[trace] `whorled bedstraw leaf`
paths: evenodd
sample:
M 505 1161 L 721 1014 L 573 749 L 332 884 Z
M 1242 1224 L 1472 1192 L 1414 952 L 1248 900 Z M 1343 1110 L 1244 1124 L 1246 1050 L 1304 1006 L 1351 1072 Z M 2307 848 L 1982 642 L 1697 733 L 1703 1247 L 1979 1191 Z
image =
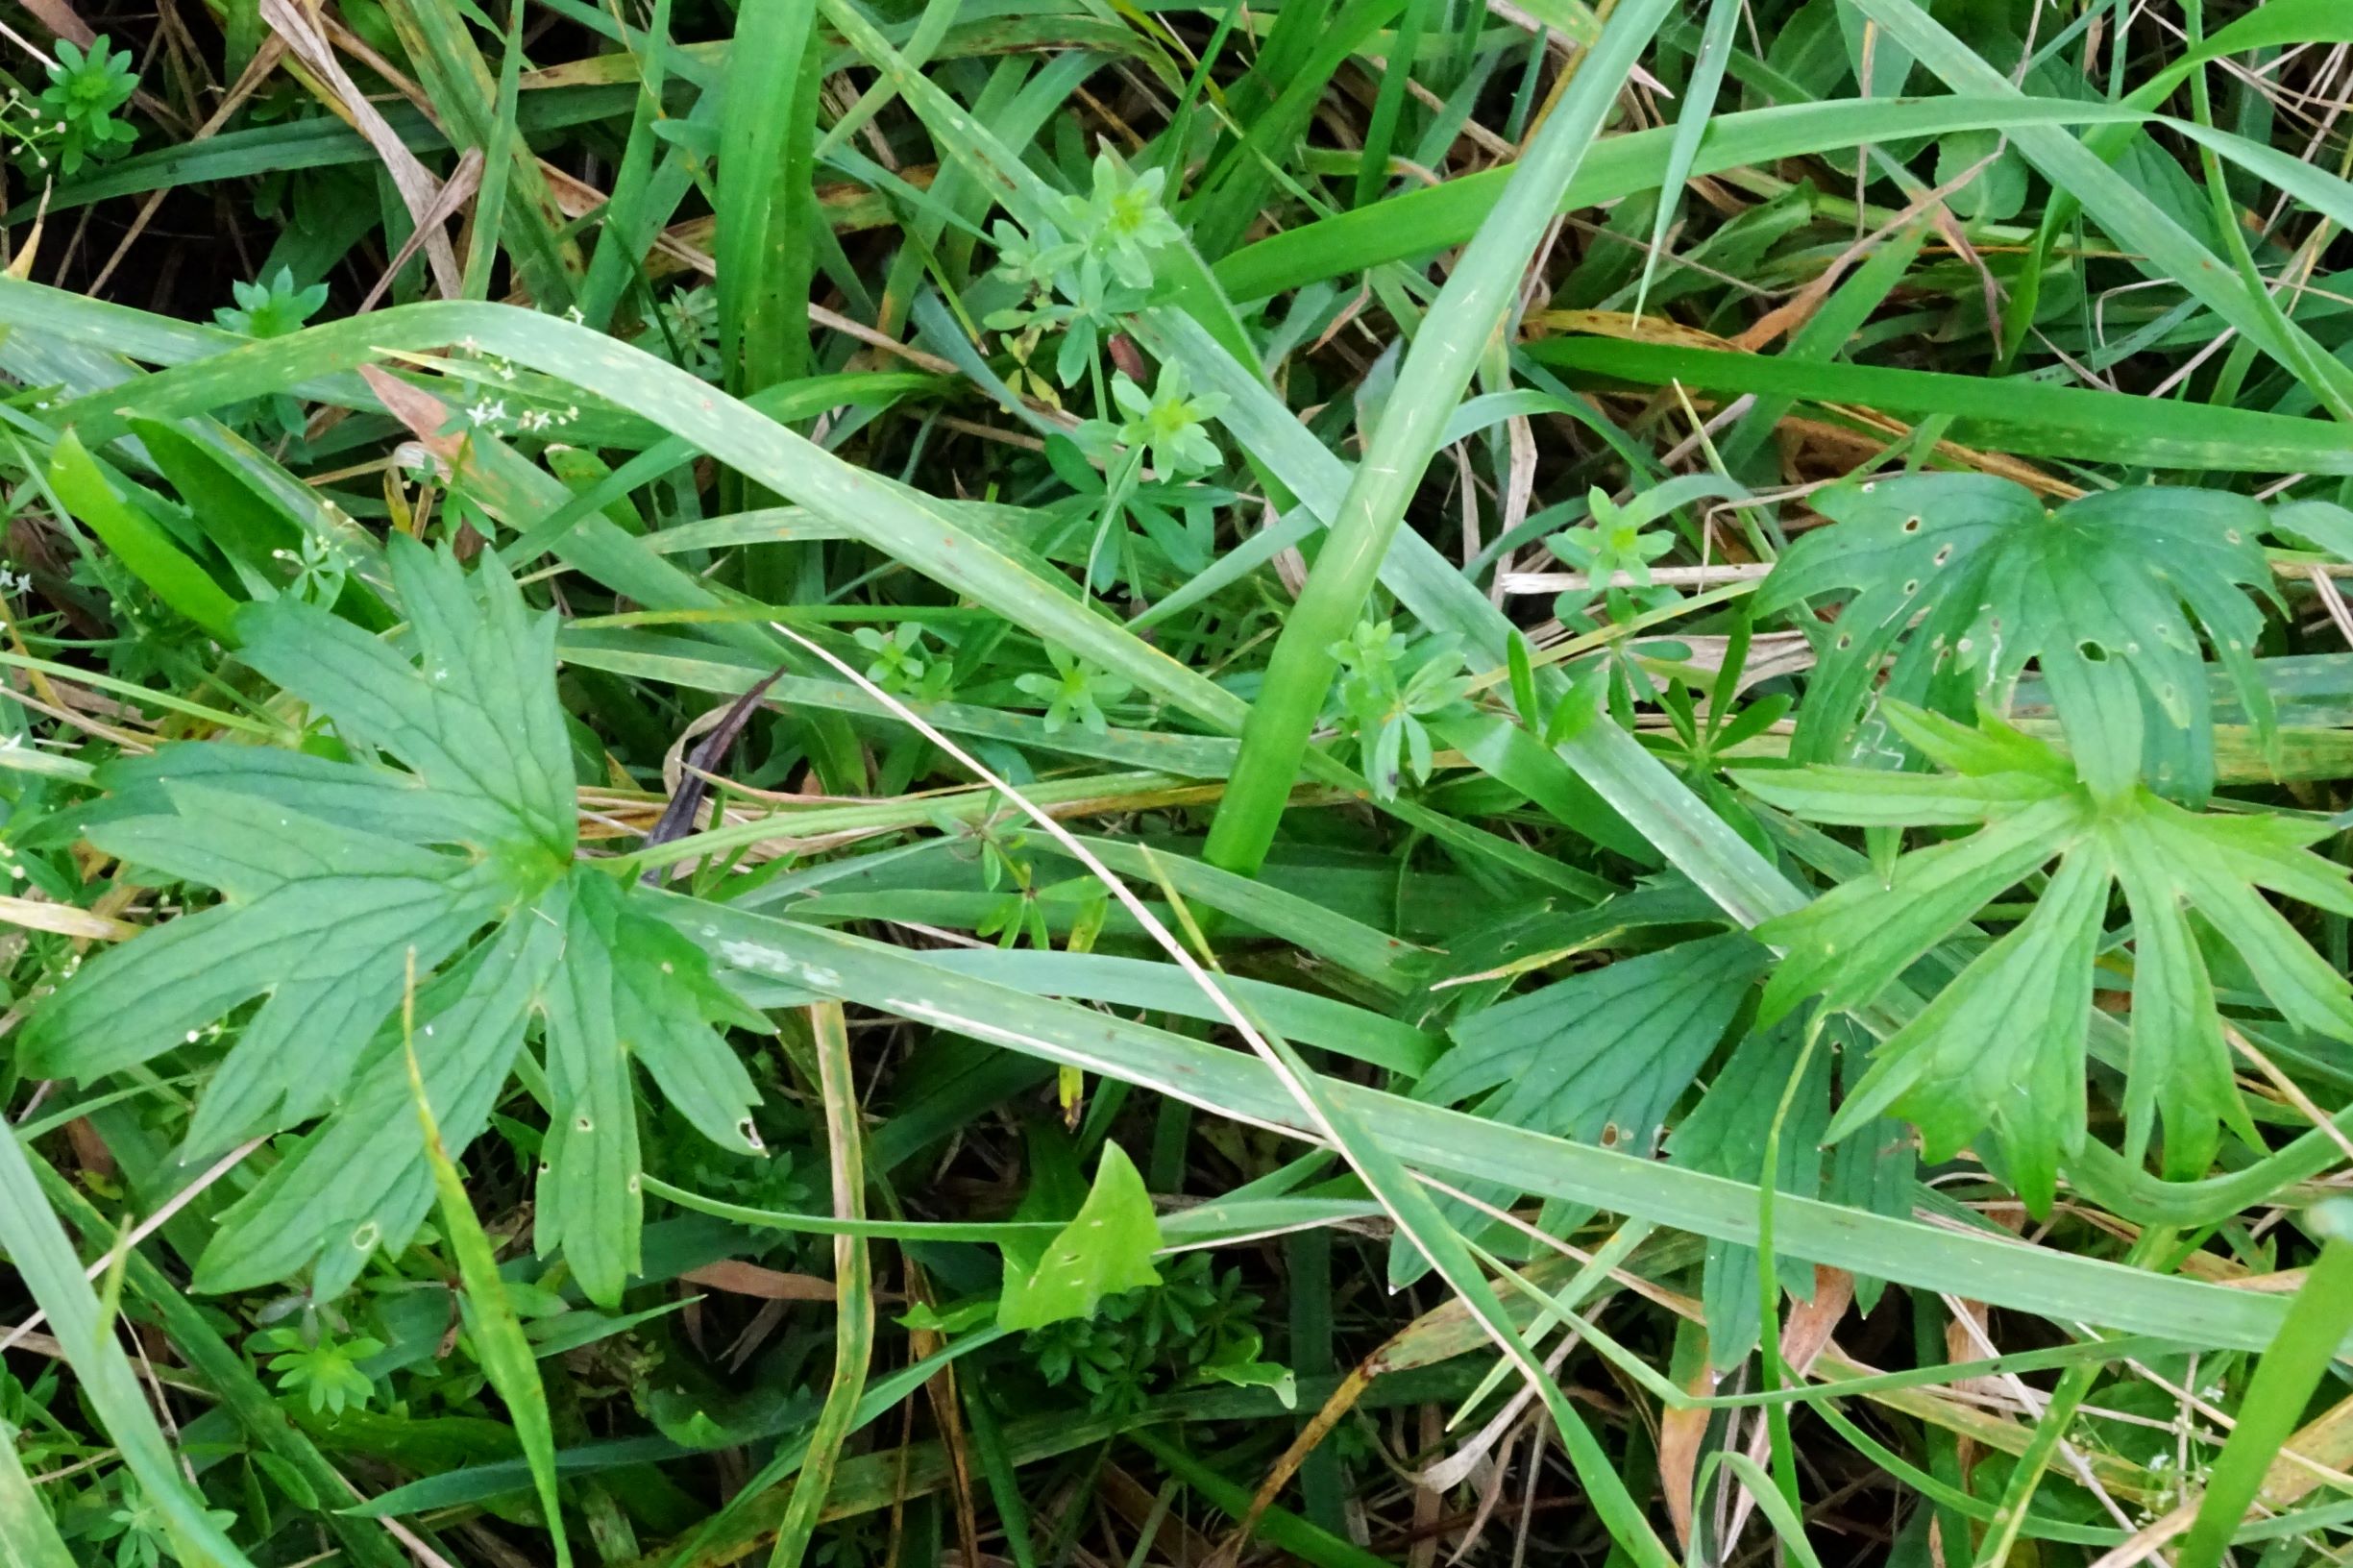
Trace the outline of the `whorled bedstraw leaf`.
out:
M 2080 777 L 2104 796 L 2144 778 L 2167 797 L 2201 804 L 2214 784 L 2210 702 L 2198 631 L 2203 630 L 2258 731 L 2269 732 L 2272 708 L 2251 663 L 2262 614 L 2244 590 L 2272 591 L 2259 539 L 2267 515 L 2251 498 L 2187 488 L 2137 487 L 2089 495 L 2048 511 L 2035 494 L 2007 479 L 1972 474 L 1910 476 L 1833 488 L 1814 500 L 1834 525 L 1805 534 L 1782 556 L 1757 596 L 1760 615 L 1790 609 L 1811 599 L 1853 591 L 1820 635 L 1821 666 L 1801 716 L 1792 754 L 1798 761 L 1857 763 L 1876 753 L 1902 760 L 1882 718 L 1865 712 L 1883 665 L 1890 661 L 1882 696 L 1959 715 L 1982 700 L 2005 710 L 2012 686 L 2030 660 L 2039 664 Z
M 454 1149 L 481 1131 L 535 1013 L 547 1017 L 560 1130 L 585 1115 L 606 1135 L 596 1187 L 558 1194 L 555 1229 L 601 1304 L 614 1301 L 636 1248 L 634 1109 L 627 1062 L 633 1054 L 706 1136 L 750 1153 L 751 1080 L 708 1023 L 750 1020 L 718 990 L 701 953 L 660 919 L 661 897 L 573 862 L 576 821 L 570 749 L 554 690 L 553 616 L 534 611 L 496 561 L 469 576 L 453 557 L 396 535 L 388 557 L 413 656 L 315 606 L 284 598 L 239 610 L 240 657 L 327 720 L 352 760 L 220 744 L 183 744 L 100 772 L 109 797 L 82 819 L 88 841 L 147 874 L 219 890 L 219 905 L 168 922 L 86 963 L 30 1020 L 23 1057 L 29 1070 L 88 1080 L 225 1034 L 233 1041 L 198 1100 L 184 1154 L 202 1157 L 245 1135 L 328 1117 L 232 1212 L 199 1263 L 200 1284 L 221 1290 L 279 1280 L 316 1261 L 315 1291 L 331 1296 L 382 1246 L 402 1246 L 429 1208 L 431 1186 L 389 1018 L 401 1000 L 412 954 L 420 984 L 416 1051 L 435 1115 Z
M 1787 950 L 1767 986 L 1761 1016 L 1771 1021 L 1815 994 L 1836 1009 L 1864 1006 L 1986 905 L 2030 875 L 2052 867 L 2028 917 L 1985 949 L 1877 1051 L 1829 1129 L 1834 1140 L 1888 1110 L 1918 1124 L 1928 1158 L 1947 1159 L 1989 1126 L 1998 1140 L 2013 1185 L 2038 1215 L 2053 1200 L 2057 1164 L 2086 1138 L 2084 1055 L 2097 953 L 2115 889 L 2132 920 L 2130 1053 L 2125 1105 L 2127 1155 L 2138 1160 L 2161 1124 L 2169 1172 L 2206 1170 L 2224 1124 L 2255 1138 L 2232 1081 L 2224 1029 L 2192 918 L 2237 950 L 2274 1008 L 2298 1029 L 2353 1041 L 2353 990 L 2257 889 L 2337 914 L 2353 914 L 2347 872 L 2306 848 L 2328 831 L 2324 823 L 2272 816 L 2193 813 L 2142 787 L 2096 795 L 2051 747 L 1983 716 L 1977 729 L 1895 702 L 1883 710 L 1901 738 L 1947 772 L 1925 775 L 1823 767 L 1737 772 L 1736 780 L 1757 797 L 1812 821 L 1864 826 L 1979 824 L 1975 832 L 1900 857 L 1888 881 L 1868 874 L 1756 929 L 1758 937 Z
M 1032 1258 L 1019 1246 L 1007 1246 L 997 1317 L 1000 1328 L 1025 1331 L 1062 1320 L 1091 1316 L 1102 1297 L 1160 1284 L 1161 1276 L 1151 1261 L 1162 1242 L 1148 1189 L 1127 1155 L 1115 1142 L 1105 1141 L 1092 1186 L 1075 1216 Z

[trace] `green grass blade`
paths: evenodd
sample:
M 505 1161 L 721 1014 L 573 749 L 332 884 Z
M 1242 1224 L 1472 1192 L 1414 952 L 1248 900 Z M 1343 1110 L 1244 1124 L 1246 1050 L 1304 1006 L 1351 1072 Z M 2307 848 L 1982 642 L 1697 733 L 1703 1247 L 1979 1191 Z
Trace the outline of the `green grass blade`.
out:
M 1789 105 L 1714 116 L 1703 135 L 1689 173 L 1699 176 L 1878 142 L 1967 131 L 2108 122 L 2144 124 L 2145 114 L 2096 103 L 1988 95 L 1979 88 L 1973 95 L 1879 102 L 1844 101 Z M 1492 210 L 1518 165 L 1458 178 L 1292 229 L 1234 252 L 1216 263 L 1215 279 L 1235 301 L 1256 301 L 1323 279 L 1438 252 L 1470 239 Z M 1662 184 L 1673 148 L 1672 127 L 1601 138 L 1558 198 L 1562 211 L 1601 206 Z
M 12 1129 L 0 1136 L 0 1245 L 35 1304 L 44 1311 L 78 1381 L 78 1390 L 103 1426 L 150 1504 L 160 1512 L 184 1562 L 192 1568 L 252 1568 L 207 1509 L 204 1498 L 186 1479 L 118 1339 L 110 1315 L 105 1311 Z
M 48 481 L 64 507 L 101 538 L 117 559 L 169 605 L 226 646 L 235 646 L 232 624 L 235 603 L 196 561 L 180 549 L 164 530 L 121 496 L 75 433 L 69 430 L 58 440 L 49 467 Z
M 514 149 L 522 143 L 516 124 L 519 103 L 524 9 L 518 6 L 511 13 L 504 54 L 502 59 L 485 161 L 474 203 L 474 220 L 463 270 L 462 294 L 468 300 L 488 299 L 493 270 L 500 252 L 506 200 L 514 164 Z
M 403 1027 L 411 1090 L 432 1176 L 442 1223 L 458 1267 L 470 1328 L 484 1374 L 502 1401 L 529 1468 L 558 1568 L 569 1568 L 571 1557 L 557 1486 L 553 1431 L 535 1353 L 504 1290 L 494 1251 L 476 1214 L 462 1179 L 445 1146 L 426 1090 L 413 1041 L 414 977 L 404 999 Z
M 738 16 L 722 104 L 721 150 L 716 205 L 720 357 L 738 395 L 807 374 L 810 340 L 808 304 L 815 253 L 807 234 L 815 214 L 813 178 L 819 86 L 815 0 L 747 0 Z
M 821 1517 L 842 1446 L 851 1430 L 868 1377 L 874 1329 L 874 1311 L 867 1241 L 861 1235 L 846 1234 L 835 1237 L 834 1258 L 837 1304 L 833 1375 L 770 1559 L 771 1568 L 797 1568 Z M 864 1113 L 853 1072 L 844 1014 L 838 1001 L 814 1004 L 809 1013 L 824 1103 L 835 1218 L 853 1223 L 865 1218 L 865 1180 L 861 1128 Z
M 1347 636 L 1361 613 L 1406 508 L 1490 338 L 1507 317 L 1530 257 L 1649 39 L 1670 9 L 1669 0 L 1634 0 L 1615 14 L 1530 149 L 1513 169 L 1511 183 L 1458 264 L 1405 356 L 1397 382 L 1310 575 L 1268 660 L 1262 693 L 1244 728 L 1236 769 L 1209 834 L 1205 858 L 1225 869 L 1254 873 L 1265 856 L 1337 667 L 1330 647 Z
M 2309 1213 L 2313 1227 L 2325 1237 L 2320 1255 L 2294 1297 L 2276 1336 L 2258 1362 L 2239 1409 L 2237 1424 L 2210 1472 L 2207 1489 L 2176 1562 L 2176 1568 L 2214 1568 L 2253 1503 L 2270 1468 L 2303 1420 L 2305 1410 L 2353 1328 L 2353 1238 L 2348 1237 L 2343 1200 L 2334 1200 Z
M 15 1431 L 0 1422 L 0 1568 L 76 1568 L 75 1561 L 24 1469 L 17 1448 Z
M 2208 406 L 2086 388 L 1875 366 L 1807 363 L 1776 357 L 1600 337 L 1552 337 L 1528 345 L 1530 356 L 1551 366 L 1655 387 L 1678 381 L 1692 390 L 1866 406 L 1891 414 L 1953 420 L 1949 434 L 1957 441 L 2005 452 L 2168 469 L 2260 473 L 2353 474 L 2353 453 L 2325 423 L 2247 409 Z
M 348 1558 L 365 1568 L 409 1568 L 411 1560 L 380 1527 L 345 1510 L 351 1486 L 306 1433 L 286 1419 L 286 1411 L 236 1350 L 220 1334 L 208 1311 L 198 1307 L 144 1251 L 134 1247 L 125 1258 L 125 1284 L 152 1309 L 175 1350 L 255 1443 L 296 1471 L 316 1494 L 318 1522 L 334 1536 Z M 44 1193 L 61 1215 L 86 1237 L 106 1234 L 106 1219 L 74 1185 L 35 1156 L 34 1168 Z
M 1684 187 L 1713 110 L 1742 8 L 1740 0 L 1712 0 L 1700 45 L 1686 84 L 1662 181 L 1662 190 L 1631 312 L 1637 320 L 1643 316 L 1648 293 L 1656 269 L 1668 246 L 1670 233 L 1679 210 Z
M 384 9 L 452 139 L 459 146 L 480 149 L 488 158 L 501 144 L 497 117 L 497 78 L 483 58 L 457 0 L 392 0 Z M 565 224 L 536 156 L 526 137 L 518 135 L 505 142 L 511 186 L 522 203 L 521 220 L 508 231 L 508 246 L 521 280 L 541 307 L 559 311 L 573 305 L 581 266 L 576 246 L 558 236 Z
M 2066 130 L 2048 123 L 2020 123 L 2002 127 L 2022 155 L 2058 187 L 2068 190 L 2095 221 L 2134 257 L 2143 270 L 2187 290 L 2293 374 L 2321 375 L 2324 399 L 2352 406 L 2353 375 L 2299 326 L 2285 319 L 2262 290 L 2247 288 L 2232 269 L 2166 213 L 2134 184 Z M 1910 0 L 1854 0 L 1856 4 L 1956 92 L 2024 98 L 2003 76 Z
M 839 932 L 722 907 L 680 906 L 673 919 L 723 962 L 750 974 L 787 981 L 1048 1061 L 1132 1083 L 1247 1123 L 1307 1133 L 1298 1106 L 1267 1066 L 1245 1056 L 1097 1012 L 929 966 L 905 951 Z M 1777 1192 L 1773 1214 L 1777 1251 L 1928 1290 L 1948 1291 L 2038 1314 L 2218 1347 L 2259 1349 L 2270 1343 L 2287 1308 L 2277 1298 L 2164 1276 L 1987 1235 L 1966 1234 Z M 1758 1187 L 1519 1129 L 1360 1086 L 1324 1079 L 1319 1090 L 1354 1111 L 1374 1138 L 1409 1167 L 1503 1186 L 1750 1246 L 1758 1242 Z

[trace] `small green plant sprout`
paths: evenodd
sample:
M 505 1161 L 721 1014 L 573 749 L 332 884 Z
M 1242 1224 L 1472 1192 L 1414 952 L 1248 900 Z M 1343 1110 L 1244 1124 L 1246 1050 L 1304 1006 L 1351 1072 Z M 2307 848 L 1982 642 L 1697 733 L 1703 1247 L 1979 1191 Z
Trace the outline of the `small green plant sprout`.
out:
M 994 331 L 1016 334 L 1010 346 L 1017 363 L 1017 381 L 1026 380 L 1036 395 L 1053 402 L 1052 392 L 1032 366 L 1032 356 L 1045 333 L 1058 331 L 1064 334 L 1056 355 L 1055 379 L 1066 388 L 1099 371 L 1097 353 L 1103 334 L 1119 313 L 1139 307 L 1152 280 L 1152 253 L 1182 237 L 1182 231 L 1160 203 L 1165 174 L 1156 168 L 1138 176 L 1106 150 L 1093 160 L 1091 193 L 1063 197 L 1063 217 L 1075 238 L 1066 238 L 1062 227 L 1044 219 L 1029 230 L 1000 219 L 991 233 L 999 257 L 995 276 L 1020 287 L 1020 302 L 990 312 L 982 323 Z
M 1074 722 L 1094 734 L 1107 734 L 1109 724 L 1104 706 L 1123 700 L 1134 688 L 1131 682 L 1087 665 L 1058 647 L 1048 645 L 1046 650 L 1056 672 L 1051 675 L 1036 673 L 1017 675 L 1015 684 L 1019 690 L 1047 703 L 1043 728 L 1052 735 Z
M 1119 1416 L 1136 1414 L 1153 1394 L 1206 1383 L 1272 1387 L 1282 1399 L 1295 1384 L 1289 1369 L 1263 1360 L 1263 1335 L 1254 1322 L 1262 1298 L 1243 1289 L 1238 1269 L 1216 1270 L 1206 1252 L 1184 1253 L 1164 1270 L 1162 1285 L 1104 1297 L 1091 1316 L 1066 1318 L 1029 1333 L 1023 1343 L 1042 1378 L 1052 1386 L 1073 1382 L 1087 1394 L 1091 1414 Z
M 234 305 L 217 309 L 213 321 L 221 328 L 256 339 L 279 338 L 298 332 L 327 302 L 330 290 L 324 282 L 297 288 L 291 268 L 282 266 L 269 279 L 232 284 Z M 300 399 L 280 391 L 234 411 L 245 423 L 268 423 L 276 435 L 299 436 L 306 425 Z
M 1112 401 L 1123 419 L 1088 419 L 1072 432 L 1073 444 L 1106 470 L 1101 513 L 1088 556 L 1084 580 L 1097 591 L 1116 580 L 1136 581 L 1139 574 L 1136 534 L 1125 524 L 1126 508 L 1149 461 L 1155 479 L 1177 480 L 1216 468 L 1223 459 L 1203 423 L 1223 409 L 1227 399 L 1218 393 L 1193 394 L 1182 365 L 1168 364 L 1150 392 L 1122 371 L 1115 375 L 1111 387 Z
M 108 36 L 99 35 L 86 53 L 62 37 L 55 43 L 57 61 L 47 66 L 50 85 L 30 103 L 53 142 L 33 154 L 37 167 L 46 169 L 51 152 L 60 170 L 70 177 L 86 161 L 102 161 L 118 155 L 136 139 L 135 128 L 114 115 L 136 92 L 139 80 L 130 51 L 110 51 Z
M 366 1408 L 375 1385 L 359 1364 L 382 1353 L 385 1344 L 372 1336 L 337 1337 L 314 1324 L 307 1327 L 292 1326 L 272 1329 L 259 1335 L 259 1344 L 273 1351 L 268 1366 L 283 1391 L 304 1393 L 311 1413 L 340 1416 L 348 1407 Z
M 700 379 L 716 382 L 723 372 L 719 350 L 719 308 L 715 290 L 704 284 L 675 290 L 658 304 L 653 323 L 639 345 L 667 358 Z
M 292 574 L 282 590 L 306 601 L 325 607 L 332 605 L 341 595 L 349 574 L 349 563 L 337 542 L 315 533 L 306 533 L 294 550 L 279 549 L 272 553 Z
M 1228 400 L 1219 393 L 1192 393 L 1182 365 L 1165 365 L 1150 394 L 1124 373 L 1115 374 L 1112 384 L 1113 400 L 1127 419 L 1116 428 L 1116 439 L 1131 452 L 1144 453 L 1157 476 L 1167 479 L 1215 469 L 1223 459 L 1203 423 L 1222 410 Z
M 927 629 L 919 623 L 908 622 L 887 631 L 874 627 L 858 627 L 851 632 L 855 643 L 873 656 L 866 669 L 866 677 L 893 695 L 908 695 L 935 699 L 944 695 L 953 667 L 945 656 L 930 656 L 923 648 Z
M 114 1507 L 78 1533 L 84 1538 L 97 1544 L 113 1543 L 107 1559 L 116 1568 L 159 1568 L 166 1562 L 183 1560 L 164 1510 L 154 1504 L 135 1481 L 124 1474 Z M 206 1517 L 219 1526 L 235 1523 L 235 1515 L 230 1511 L 207 1509 Z
M 1001 217 L 992 226 L 992 238 L 999 257 L 994 273 L 1035 294 L 1052 291 L 1059 275 L 1081 259 L 1087 248 L 1078 242 L 1066 240 L 1051 223 L 1041 222 L 1035 234 Z
M 1157 166 L 1138 175 L 1108 149 L 1099 152 L 1092 164 L 1092 186 L 1089 197 L 1065 196 L 1065 208 L 1074 231 L 1082 236 L 1086 259 L 1103 263 L 1119 283 L 1138 291 L 1151 286 L 1153 252 L 1182 239 L 1183 232 L 1160 201 L 1166 172 Z
M 1458 643 L 1452 635 L 1430 639 L 1411 660 L 1391 621 L 1360 621 L 1349 638 L 1331 644 L 1330 653 L 1343 668 L 1338 689 L 1341 713 L 1357 739 L 1361 766 L 1379 798 L 1395 798 L 1403 769 L 1409 769 L 1416 783 L 1428 780 L 1434 762 L 1434 746 L 1425 721 L 1462 700 L 1470 688 Z
M 253 338 L 272 338 L 289 335 L 301 330 L 327 301 L 330 288 L 323 282 L 297 288 L 291 268 L 282 266 L 269 279 L 232 284 L 234 305 L 215 311 L 216 325 Z
M 1056 386 L 1071 387 L 1095 365 L 1104 310 L 1099 276 L 1091 291 L 1073 280 L 1068 285 L 1074 303 L 1057 303 L 1054 297 L 1057 277 L 1076 278 L 1071 271 L 1085 253 L 1082 245 L 1063 239 L 1051 224 L 1041 223 L 1037 237 L 1001 219 L 993 230 L 1000 259 L 995 275 L 1022 286 L 1019 302 L 986 313 L 982 323 L 992 331 L 1012 335 L 1008 345 L 1016 361 L 1013 381 L 1050 405 L 1061 405 Z M 1049 331 L 1064 334 L 1056 355 L 1054 383 L 1039 374 L 1032 361 L 1038 348 Z
M 1585 525 L 1550 537 L 1546 543 L 1558 559 L 1587 576 L 1587 587 L 1561 595 L 1555 612 L 1565 625 L 1591 627 L 1593 606 L 1603 604 L 1612 623 L 1622 623 L 1636 615 L 1673 602 L 1679 597 L 1671 589 L 1654 583 L 1650 566 L 1675 547 L 1674 535 L 1664 530 L 1647 531 L 1651 517 L 1639 507 L 1621 507 L 1597 487 L 1588 493 L 1589 520 Z

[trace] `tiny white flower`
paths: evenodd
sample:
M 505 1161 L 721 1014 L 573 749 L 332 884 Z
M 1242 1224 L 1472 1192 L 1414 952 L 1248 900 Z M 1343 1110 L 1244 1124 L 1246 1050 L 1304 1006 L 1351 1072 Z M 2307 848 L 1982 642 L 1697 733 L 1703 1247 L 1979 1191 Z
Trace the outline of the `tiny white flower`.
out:
M 469 410 L 469 418 L 477 428 L 490 426 L 507 419 L 507 411 L 503 400 L 482 399 Z

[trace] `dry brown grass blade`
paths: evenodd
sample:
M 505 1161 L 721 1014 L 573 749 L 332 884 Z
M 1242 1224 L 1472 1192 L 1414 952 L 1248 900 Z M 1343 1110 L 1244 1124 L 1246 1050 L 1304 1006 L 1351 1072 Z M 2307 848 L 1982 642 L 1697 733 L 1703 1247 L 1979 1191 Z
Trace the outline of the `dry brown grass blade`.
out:
M 23 0 L 24 7 L 40 24 L 54 35 L 86 50 L 96 37 L 95 32 L 65 0 Z
M 77 938 L 104 941 L 123 941 L 138 934 L 142 927 L 73 905 L 11 895 L 0 895 L 0 922 Z
M 421 247 L 437 235 L 446 236 L 445 225 L 478 192 L 484 168 L 484 157 L 478 149 L 469 148 L 462 154 L 448 179 L 441 183 L 425 213 L 419 217 L 414 230 L 354 312 L 361 315 L 373 309 Z
M 1237 1528 L 1210 1560 L 1209 1568 L 1222 1568 L 1236 1560 L 1240 1549 L 1303 1463 L 1356 1405 L 1379 1372 L 1371 1359 L 1349 1371 L 1326 1402 L 1275 1462 L 1254 1493 L 1248 1508 Z
M 462 296 L 461 273 L 448 233 L 426 220 L 441 186 L 347 74 L 314 15 L 292 0 L 259 0 L 260 17 L 284 41 L 294 56 L 328 90 L 328 105 L 353 125 L 378 154 L 417 228 L 426 233 L 424 252 L 441 295 L 452 300 Z
M 832 1301 L 836 1290 L 830 1281 L 813 1276 L 781 1272 L 736 1260 L 723 1260 L 686 1271 L 677 1277 L 684 1282 L 727 1293 L 771 1301 Z
M 1853 1302 L 1852 1276 L 1840 1269 L 1816 1266 L 1812 1299 L 1800 1302 L 1787 1313 L 1778 1341 L 1779 1358 L 1791 1376 L 1804 1380 L 1831 1345 L 1832 1335 Z M 1738 1489 L 1731 1506 L 1729 1524 L 1720 1539 L 1726 1549 L 1735 1542 L 1755 1507 L 1754 1495 L 1745 1487 Z M 1770 1431 L 1762 1409 L 1755 1413 L 1749 1450 L 1750 1458 L 1762 1465 L 1769 1451 Z
M 1697 1467 L 1713 1412 L 1705 1409 L 1672 1409 L 1661 1411 L 1658 1441 L 1658 1465 L 1663 1492 L 1679 1548 L 1689 1552 L 1694 1521 L 1694 1494 Z M 1684 1386 L 1685 1392 L 1699 1398 L 1714 1395 L 1717 1382 L 1712 1369 L 1703 1365 Z

